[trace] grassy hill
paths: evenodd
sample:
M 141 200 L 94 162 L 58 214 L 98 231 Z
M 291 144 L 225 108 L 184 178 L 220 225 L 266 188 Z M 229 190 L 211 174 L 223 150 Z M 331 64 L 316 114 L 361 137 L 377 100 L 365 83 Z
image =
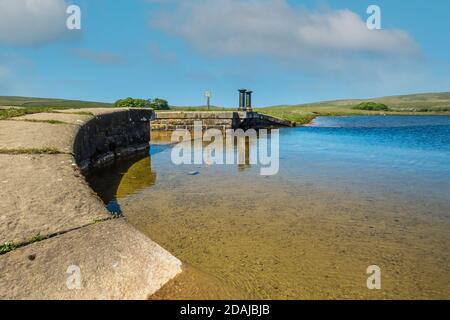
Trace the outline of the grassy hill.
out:
M 256 109 L 263 113 L 293 121 L 301 124 L 310 122 L 315 117 L 321 115 L 359 115 L 382 114 L 435 114 L 446 113 L 450 114 L 450 92 L 445 93 L 430 93 L 407 95 L 385 97 L 369 99 L 356 99 L 327 101 L 314 103 L 294 105 L 283 105 L 260 108 Z M 389 107 L 389 111 L 377 111 L 355 110 L 354 107 L 364 102 L 372 102 L 385 104 Z
M 11 107 L 34 108 L 85 108 L 108 107 L 112 107 L 112 104 L 106 103 L 72 100 L 40 98 L 26 97 L 0 96 L 0 107 Z
M 446 111 L 450 111 L 450 92 L 446 93 L 431 93 L 407 95 L 395 96 L 367 99 L 360 99 L 338 100 L 296 105 L 283 105 L 267 107 L 261 109 L 295 109 L 302 108 L 306 109 L 311 108 L 321 108 L 350 109 L 354 106 L 363 102 L 373 102 L 385 104 L 395 111 L 416 112 L 425 112 L 434 110 L 443 111 L 439 109 L 448 109 Z
M 65 109 L 97 108 L 100 107 L 112 107 L 112 104 L 95 102 L 81 101 L 76 100 L 54 99 L 42 98 L 24 97 L 4 96 L 0 96 L 0 120 L 12 118 L 28 114 L 43 112 L 51 112 L 52 110 Z

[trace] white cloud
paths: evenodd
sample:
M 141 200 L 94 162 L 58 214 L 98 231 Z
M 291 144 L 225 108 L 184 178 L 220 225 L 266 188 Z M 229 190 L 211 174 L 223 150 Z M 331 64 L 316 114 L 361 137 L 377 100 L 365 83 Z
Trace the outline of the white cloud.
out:
M 362 54 L 398 56 L 415 56 L 419 51 L 418 45 L 406 32 L 394 29 L 370 31 L 361 17 L 349 10 L 325 10 L 314 12 L 292 6 L 285 0 L 191 0 L 178 3 L 177 9 L 158 13 L 152 18 L 152 24 L 171 34 L 178 36 L 186 41 L 197 49 L 212 55 L 256 55 L 308 60 L 330 55 L 343 56 Z
M 67 14 L 66 13 L 67 5 L 64 0 L 0 0 L 0 44 L 25 46 L 23 45 L 34 45 L 58 39 L 67 32 L 66 25 Z
M 266 76 L 283 83 L 294 90 L 305 90 L 305 83 L 320 94 L 341 92 L 347 96 L 374 96 L 411 90 L 411 88 L 428 88 L 433 81 L 428 68 L 428 62 L 417 42 L 406 31 L 391 28 L 380 30 L 371 30 L 367 29 L 365 10 L 359 15 L 348 9 L 337 10 L 323 7 L 315 10 L 306 9 L 287 0 L 165 0 L 166 4 L 154 9 L 150 22 L 151 26 L 183 41 L 208 58 L 236 57 L 237 71 L 248 70 L 235 78 L 238 83 L 253 83 L 255 74 L 261 77 Z M 213 67 L 215 75 L 221 72 L 217 67 Z

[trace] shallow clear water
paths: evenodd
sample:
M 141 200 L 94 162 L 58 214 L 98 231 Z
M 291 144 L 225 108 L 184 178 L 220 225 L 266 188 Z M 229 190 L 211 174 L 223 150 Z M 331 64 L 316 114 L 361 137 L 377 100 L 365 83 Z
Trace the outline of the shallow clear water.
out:
M 287 176 L 296 178 L 304 175 L 326 185 L 333 184 L 337 187 L 352 188 L 374 192 L 389 193 L 401 193 L 406 196 L 435 197 L 443 201 L 449 201 L 450 179 L 450 116 L 359 116 L 357 117 L 321 117 L 316 119 L 310 127 L 283 131 L 281 144 L 282 166 Z
M 189 266 L 184 276 L 168 285 L 158 294 L 157 298 L 247 298 L 265 299 L 380 298 L 449 298 L 450 206 L 450 116 L 384 116 L 359 117 L 319 117 L 311 126 L 280 130 L 280 171 L 276 176 L 261 177 L 258 165 L 190 165 L 176 166 L 170 161 L 171 146 L 155 145 L 151 146 L 151 156 L 119 164 L 92 176 L 90 182 L 114 211 L 123 211 L 133 225 L 173 253 Z M 382 268 L 383 290 L 371 291 L 366 288 L 366 270 L 372 264 Z M 188 175 L 193 171 L 198 171 L 198 175 Z M 237 147 L 230 152 L 238 152 Z

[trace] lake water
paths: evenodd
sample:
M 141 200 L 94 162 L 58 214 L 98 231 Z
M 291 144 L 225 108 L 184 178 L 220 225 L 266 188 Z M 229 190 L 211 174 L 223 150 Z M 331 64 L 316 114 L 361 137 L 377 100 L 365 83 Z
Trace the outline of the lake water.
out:
M 114 212 L 122 211 L 133 225 L 183 261 L 186 269 L 182 275 L 164 287 L 154 298 L 187 299 L 224 299 L 243 298 L 260 299 L 407 298 L 450 298 L 450 116 L 359 116 L 355 117 L 320 117 L 307 127 L 280 130 L 280 169 L 278 175 L 262 177 L 258 165 L 174 165 L 171 161 L 171 147 L 167 145 L 151 145 L 151 156 L 121 163 L 96 173 L 90 179 L 90 183 Z M 372 265 L 380 266 L 382 273 L 382 290 L 368 290 L 366 269 Z M 196 170 L 198 175 L 189 175 Z

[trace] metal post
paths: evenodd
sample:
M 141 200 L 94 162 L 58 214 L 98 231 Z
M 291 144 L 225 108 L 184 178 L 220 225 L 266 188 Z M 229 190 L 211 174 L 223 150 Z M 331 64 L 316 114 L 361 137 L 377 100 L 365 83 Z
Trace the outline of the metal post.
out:
M 247 91 L 246 94 L 246 106 L 245 110 L 248 112 L 252 112 L 253 111 L 252 108 L 252 95 L 253 91 Z
M 240 95 L 239 110 L 240 111 L 245 111 L 246 105 L 246 94 L 247 90 L 245 89 L 240 89 L 239 91 Z
M 207 100 L 207 109 L 209 112 L 210 108 L 211 91 L 210 93 L 210 91 L 206 91 L 205 94 L 205 96 Z

